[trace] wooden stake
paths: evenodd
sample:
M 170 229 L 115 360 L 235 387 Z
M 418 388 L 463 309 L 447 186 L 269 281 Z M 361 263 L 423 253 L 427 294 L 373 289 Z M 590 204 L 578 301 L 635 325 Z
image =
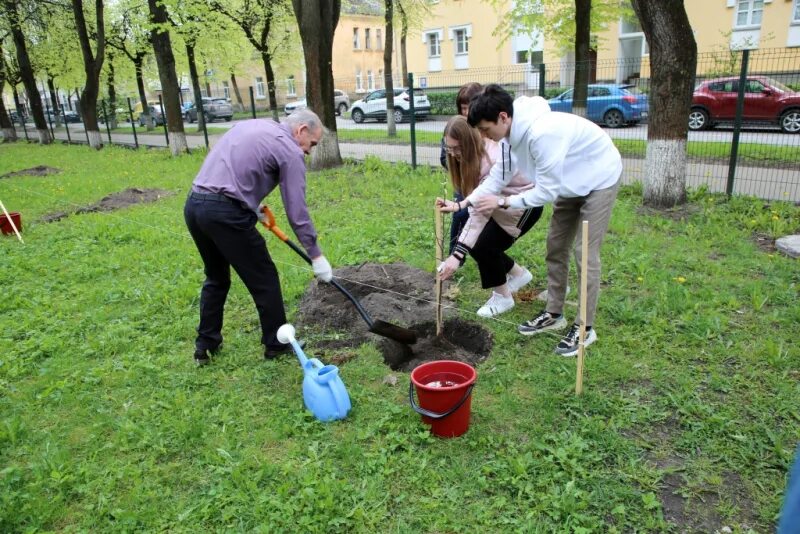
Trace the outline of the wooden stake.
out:
M 589 223 L 585 219 L 582 223 L 582 243 L 580 287 L 580 319 L 579 342 L 577 358 L 576 383 L 575 393 L 580 396 L 583 392 L 584 346 L 586 331 L 586 313 L 587 299 L 588 253 Z
M 436 308 L 436 335 L 441 336 L 443 328 L 442 321 L 442 288 L 443 282 L 438 268 L 441 264 L 443 260 L 443 215 L 439 207 L 434 207 L 435 212 L 436 256 L 436 281 L 435 286 Z
M 9 213 L 6 209 L 1 200 L 0 202 L 0 206 L 8 221 L 20 242 L 24 244 L 24 242 L 20 234 Z

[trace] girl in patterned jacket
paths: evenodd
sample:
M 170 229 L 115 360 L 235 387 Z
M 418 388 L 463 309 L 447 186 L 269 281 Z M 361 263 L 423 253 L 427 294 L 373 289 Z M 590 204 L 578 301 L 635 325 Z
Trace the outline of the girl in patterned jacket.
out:
M 517 263 L 505 253 L 517 239 L 529 231 L 540 217 L 543 208 L 515 209 L 500 205 L 491 214 L 485 215 L 473 209 L 467 201 L 458 202 L 437 198 L 435 203 L 444 213 L 469 208 L 469 219 L 460 235 L 452 253 L 439 267 L 442 279 L 449 279 L 465 261 L 468 253 L 478 264 L 483 289 L 493 289 L 490 298 L 477 312 L 481 317 L 492 317 L 510 310 L 514 305 L 513 294 L 531 281 L 532 273 Z M 448 165 L 453 187 L 466 197 L 487 177 L 492 166 L 500 157 L 501 146 L 490 139 L 482 139 L 478 130 L 471 127 L 463 116 L 455 116 L 449 120 L 445 129 L 445 148 L 447 152 Z M 534 183 L 516 174 L 503 190 L 504 197 L 534 188 Z

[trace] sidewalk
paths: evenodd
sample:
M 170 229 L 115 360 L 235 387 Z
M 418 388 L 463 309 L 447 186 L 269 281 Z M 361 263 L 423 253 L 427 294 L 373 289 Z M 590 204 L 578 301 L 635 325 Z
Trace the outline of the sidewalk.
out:
M 739 166 L 736 170 L 734 186 L 734 194 L 755 196 L 767 200 L 779 200 L 800 202 L 800 172 L 796 169 L 786 169 L 770 167 L 749 167 Z M 409 145 L 365 143 L 351 143 L 339 142 L 341 157 L 362 160 L 369 156 L 375 156 L 386 161 L 411 163 L 411 151 Z M 686 185 L 692 189 L 704 185 L 712 192 L 725 192 L 728 172 L 728 164 L 700 163 L 688 163 Z M 628 184 L 644 180 L 645 159 L 636 158 L 623 158 L 623 183 Z M 440 146 L 417 146 L 417 164 L 439 167 Z M 152 132 L 137 132 L 139 145 L 150 147 L 167 147 L 167 142 L 160 127 Z M 134 136 L 130 134 L 119 134 L 115 133 L 111 135 L 113 144 L 134 147 Z M 187 135 L 187 143 L 190 149 L 205 148 L 205 142 L 202 134 L 196 135 Z M 73 126 L 69 129 L 73 143 L 86 144 L 86 139 L 84 131 Z M 66 131 L 60 131 L 55 133 L 57 139 L 67 141 Z M 210 147 L 220 138 L 222 134 L 209 135 Z M 105 143 L 108 139 L 107 132 L 103 131 L 101 137 Z

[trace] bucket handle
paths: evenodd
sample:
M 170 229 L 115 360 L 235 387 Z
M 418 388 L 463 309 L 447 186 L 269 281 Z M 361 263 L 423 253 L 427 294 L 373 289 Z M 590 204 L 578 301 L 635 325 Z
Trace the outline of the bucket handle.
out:
M 410 380 L 409 385 L 409 401 L 412 409 L 421 415 L 434 419 L 441 419 L 450 415 L 460 408 L 469 397 L 474 386 L 474 381 L 467 389 L 463 397 L 450 409 L 444 412 L 434 412 L 423 408 L 416 404 L 414 397 L 414 384 Z

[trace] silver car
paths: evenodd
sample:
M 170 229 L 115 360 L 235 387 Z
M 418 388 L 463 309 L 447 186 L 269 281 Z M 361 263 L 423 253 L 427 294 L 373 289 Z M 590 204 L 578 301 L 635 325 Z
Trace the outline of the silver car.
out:
M 348 94 L 346 92 L 339 90 L 334 90 L 334 99 L 335 111 L 337 115 L 341 115 L 348 110 L 350 106 L 350 102 Z M 286 115 L 290 115 L 293 112 L 299 109 L 304 109 L 308 106 L 305 98 L 293 102 L 286 104 L 284 111 Z

